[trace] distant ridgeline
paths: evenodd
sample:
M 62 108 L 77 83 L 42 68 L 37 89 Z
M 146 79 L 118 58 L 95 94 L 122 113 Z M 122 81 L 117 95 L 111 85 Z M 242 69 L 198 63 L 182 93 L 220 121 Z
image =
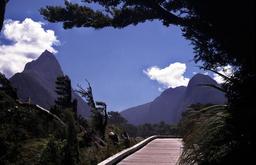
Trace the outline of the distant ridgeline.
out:
M 27 63 L 23 72 L 15 74 L 14 76 L 10 78 L 11 83 L 13 87 L 17 89 L 18 98 L 26 102 L 29 98 L 33 104 L 37 104 L 43 107 L 48 109 L 55 104 L 55 100 L 57 99 L 57 95 L 55 91 L 55 82 L 58 76 L 62 76 L 64 75 L 60 65 L 57 60 L 53 54 L 46 50 L 38 59 L 31 62 Z M 89 108 L 85 101 L 77 94 L 74 92 L 72 92 L 72 97 L 78 100 L 78 106 L 77 108 L 78 114 L 84 117 L 88 117 L 90 113 Z
M 127 109 L 121 112 L 121 115 L 128 120 L 129 123 L 137 125 L 148 123 L 158 123 L 162 121 L 172 124 L 177 124 L 181 118 L 181 114 L 187 109 L 187 107 L 193 104 L 223 104 L 227 101 L 225 97 L 225 94 L 218 90 L 212 87 L 206 86 L 206 84 L 212 84 L 218 86 L 217 82 L 210 77 L 206 75 L 201 74 L 197 74 L 189 82 L 188 87 L 182 87 L 184 86 L 174 88 L 170 88 L 164 91 L 163 91 L 161 95 L 151 102 L 141 105 Z

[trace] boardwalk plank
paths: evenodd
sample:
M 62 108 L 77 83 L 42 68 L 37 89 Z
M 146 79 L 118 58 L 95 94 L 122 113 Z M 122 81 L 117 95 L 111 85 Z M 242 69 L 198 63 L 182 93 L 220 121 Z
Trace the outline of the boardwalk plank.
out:
M 152 141 L 142 148 L 136 152 L 122 160 L 122 161 L 117 164 L 119 165 L 168 165 L 175 165 L 178 161 L 180 155 L 182 151 L 182 140 L 178 138 L 159 138 L 161 139 L 156 139 Z

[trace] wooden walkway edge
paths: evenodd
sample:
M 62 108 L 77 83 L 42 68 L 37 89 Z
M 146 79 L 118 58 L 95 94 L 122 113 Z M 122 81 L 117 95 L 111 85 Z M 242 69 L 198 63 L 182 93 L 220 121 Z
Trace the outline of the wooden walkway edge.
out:
M 174 162 L 173 159 L 175 159 L 175 163 L 173 164 L 176 164 L 181 153 L 182 149 L 182 145 L 181 138 L 177 138 L 173 136 L 157 135 L 150 137 L 135 145 L 116 154 L 110 157 L 98 164 L 99 165 L 111 165 L 118 164 L 123 165 L 132 164 L 136 165 L 143 164 L 167 164 L 163 162 L 170 162 L 170 161 Z M 171 154 L 175 150 L 176 154 Z

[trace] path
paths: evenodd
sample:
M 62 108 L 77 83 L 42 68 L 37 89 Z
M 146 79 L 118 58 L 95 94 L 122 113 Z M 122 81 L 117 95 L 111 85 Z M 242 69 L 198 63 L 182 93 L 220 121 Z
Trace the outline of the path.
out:
M 122 161 L 117 164 L 119 165 L 173 165 L 177 164 L 180 155 L 182 151 L 182 139 L 178 138 L 159 138 L 152 141 L 142 148 L 131 155 L 130 155 L 122 160 Z

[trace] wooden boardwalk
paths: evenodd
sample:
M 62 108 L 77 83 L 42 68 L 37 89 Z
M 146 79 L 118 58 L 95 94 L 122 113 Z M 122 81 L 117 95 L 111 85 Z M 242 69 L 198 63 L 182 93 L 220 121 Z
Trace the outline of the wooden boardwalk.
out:
M 182 139 L 178 138 L 159 138 L 152 141 L 142 148 L 131 155 L 130 155 L 122 160 L 122 161 L 117 164 L 119 165 L 173 165 L 177 164 L 180 154 L 181 156 L 182 148 Z

